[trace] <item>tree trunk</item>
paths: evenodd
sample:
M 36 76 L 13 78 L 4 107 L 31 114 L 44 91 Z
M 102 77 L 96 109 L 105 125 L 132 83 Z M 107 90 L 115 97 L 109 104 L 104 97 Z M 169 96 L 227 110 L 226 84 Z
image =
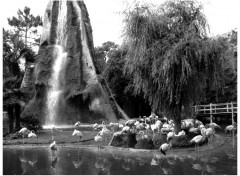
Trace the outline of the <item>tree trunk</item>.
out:
M 13 132 L 13 128 L 14 114 L 13 110 L 14 110 L 13 106 L 9 106 L 8 105 L 7 110 L 9 121 L 9 133 L 12 133 Z
M 27 47 L 27 32 L 28 30 L 26 26 L 25 35 L 25 47 Z
M 176 118 L 178 119 L 174 119 L 175 128 L 173 129 L 175 129 L 175 133 L 178 134 L 181 130 L 181 118 Z
M 21 107 L 19 104 L 15 104 L 15 114 L 16 118 L 15 125 L 15 131 L 21 130 L 20 129 L 20 121 Z

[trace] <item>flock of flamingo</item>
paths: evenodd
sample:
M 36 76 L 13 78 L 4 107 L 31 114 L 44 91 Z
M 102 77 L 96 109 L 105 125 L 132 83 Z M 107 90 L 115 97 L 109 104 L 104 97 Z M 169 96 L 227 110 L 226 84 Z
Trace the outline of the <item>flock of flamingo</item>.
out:
M 108 145 L 110 145 L 114 137 L 124 134 L 130 133 L 136 133 L 136 139 L 137 141 L 141 139 L 148 138 L 153 138 L 156 133 L 165 134 L 167 135 L 167 143 L 162 144 L 159 149 L 162 154 L 166 155 L 166 152 L 170 149 L 172 145 L 171 140 L 174 136 L 182 136 L 186 135 L 186 131 L 196 133 L 201 133 L 197 135 L 190 140 L 190 143 L 194 143 L 196 147 L 207 138 L 212 139 L 215 133 L 215 128 L 222 128 L 215 123 L 211 123 L 204 125 L 201 121 L 192 119 L 186 119 L 182 120 L 181 128 L 182 130 L 177 135 L 174 131 L 174 120 L 169 120 L 165 117 L 161 119 L 156 116 L 151 115 L 148 117 L 144 116 L 143 118 L 135 119 L 131 119 L 127 121 L 123 124 L 119 123 L 109 123 L 107 126 L 104 121 L 100 124 L 96 123 L 92 125 L 93 131 L 99 131 L 94 138 L 95 142 L 100 142 L 102 143 L 112 137 L 112 139 Z M 39 138 L 33 130 L 29 130 L 24 126 L 19 132 L 23 138 L 23 145 L 24 143 L 24 136 L 26 135 L 30 138 Z M 77 136 L 79 140 L 78 139 L 78 144 L 83 137 L 82 132 L 76 129 L 82 125 L 80 121 L 76 122 L 74 125 L 74 130 L 71 136 Z M 52 142 L 53 141 L 50 145 L 50 149 L 53 151 L 57 151 L 57 146 L 56 141 L 53 140 L 54 139 L 53 135 L 53 131 L 56 130 L 54 124 L 51 129 L 52 133 Z M 233 124 L 226 127 L 224 131 L 227 133 L 231 133 L 237 129 L 237 124 L 234 122 Z M 98 144 L 98 151 L 101 147 Z M 109 131 L 108 127 L 111 129 Z

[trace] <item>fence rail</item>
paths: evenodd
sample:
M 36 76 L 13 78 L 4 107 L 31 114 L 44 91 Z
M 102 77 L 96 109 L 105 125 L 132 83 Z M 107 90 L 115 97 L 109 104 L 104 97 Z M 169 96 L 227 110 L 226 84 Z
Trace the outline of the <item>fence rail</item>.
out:
M 195 112 L 197 114 L 226 114 L 237 113 L 237 102 L 232 102 L 230 103 L 222 103 L 216 104 L 202 105 L 198 105 L 194 106 Z
M 232 125 L 234 122 L 234 114 L 238 113 L 237 112 L 237 102 L 232 102 L 228 103 L 224 103 L 214 104 L 210 103 L 209 105 L 197 105 L 193 107 L 195 111 L 196 115 L 210 115 L 210 120 L 212 124 L 212 119 L 213 115 L 218 114 L 231 114 L 232 116 Z

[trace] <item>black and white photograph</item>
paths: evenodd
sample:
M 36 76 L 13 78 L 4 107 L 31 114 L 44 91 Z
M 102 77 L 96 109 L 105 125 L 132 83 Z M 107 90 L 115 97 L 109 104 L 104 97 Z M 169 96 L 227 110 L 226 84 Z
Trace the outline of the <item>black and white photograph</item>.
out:
M 3 0 L 1 4 L 1 52 L 2 118 L 1 122 L 2 134 L 2 175 L 238 175 L 238 139 L 237 66 L 239 11 L 240 4 L 238 0 Z

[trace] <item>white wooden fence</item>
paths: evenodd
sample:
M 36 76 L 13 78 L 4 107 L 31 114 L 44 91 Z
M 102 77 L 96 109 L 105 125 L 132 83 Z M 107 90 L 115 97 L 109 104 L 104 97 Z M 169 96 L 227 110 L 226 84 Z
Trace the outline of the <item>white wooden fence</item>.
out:
M 211 104 L 213 103 L 206 105 L 198 105 L 194 106 L 195 113 L 198 115 L 209 114 L 211 122 L 212 122 L 212 115 L 217 114 L 232 114 L 232 124 L 234 121 L 234 114 L 238 113 L 237 112 L 237 102 L 229 102 L 231 103 L 227 103 Z

